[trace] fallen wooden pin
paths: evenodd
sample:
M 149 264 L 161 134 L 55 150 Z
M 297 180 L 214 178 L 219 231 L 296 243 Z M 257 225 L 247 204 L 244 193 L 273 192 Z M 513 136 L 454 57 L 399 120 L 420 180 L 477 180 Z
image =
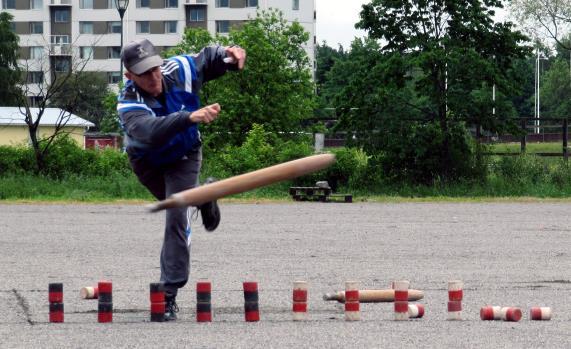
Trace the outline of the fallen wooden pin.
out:
M 370 289 L 368 290 L 359 290 L 359 302 L 364 303 L 390 302 L 394 302 L 394 298 L 395 290 L 391 289 Z M 345 291 L 336 291 L 338 292 L 328 293 L 324 294 L 323 299 L 327 301 L 337 301 L 344 304 L 345 298 Z M 419 290 L 409 289 L 408 292 L 408 301 L 418 301 L 424 297 L 423 291 Z

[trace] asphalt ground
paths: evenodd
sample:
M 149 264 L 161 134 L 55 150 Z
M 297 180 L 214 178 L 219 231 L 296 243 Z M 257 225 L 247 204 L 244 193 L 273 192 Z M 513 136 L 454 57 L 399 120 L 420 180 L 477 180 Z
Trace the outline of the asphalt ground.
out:
M 472 348 L 571 348 L 571 223 L 569 203 L 324 203 L 234 204 L 221 204 L 223 220 L 218 230 L 212 233 L 205 232 L 198 221 L 194 224 L 191 280 L 177 297 L 181 309 L 177 323 L 149 323 L 149 283 L 158 280 L 164 213 L 149 214 L 139 205 L 0 205 L 0 347 L 69 348 L 105 347 L 282 348 L 302 347 L 321 348 L 383 347 Z M 393 303 L 362 304 L 362 322 L 345 322 L 341 303 L 322 301 L 323 293 L 343 289 L 345 280 L 358 280 L 363 288 L 387 288 L 391 280 L 408 279 L 412 288 L 424 290 L 425 318 L 400 322 L 393 321 Z M 79 299 L 79 288 L 94 285 L 101 279 L 113 280 L 114 323 L 97 324 L 97 301 Z M 195 323 L 195 281 L 203 278 L 212 280 L 214 321 L 210 323 Z M 292 282 L 296 280 L 309 281 L 310 321 L 294 323 L 291 318 Z M 247 280 L 259 282 L 261 322 L 249 323 L 244 322 L 242 282 Z M 48 324 L 48 286 L 49 282 L 64 282 L 65 324 Z M 518 306 L 524 311 L 524 317 L 519 323 L 479 320 L 479 308 L 485 305 Z M 447 280 L 464 280 L 463 321 L 447 321 Z M 529 308 L 533 306 L 550 306 L 553 310 L 552 321 L 529 321 Z

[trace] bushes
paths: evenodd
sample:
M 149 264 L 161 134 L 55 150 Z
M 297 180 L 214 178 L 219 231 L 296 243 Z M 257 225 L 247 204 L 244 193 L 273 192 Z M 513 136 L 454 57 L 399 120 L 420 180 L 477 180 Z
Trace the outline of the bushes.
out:
M 561 159 L 542 158 L 530 155 L 511 157 L 494 157 L 480 162 L 487 165 L 483 170 L 486 175 L 483 181 L 459 180 L 452 182 L 435 180 L 427 185 L 407 181 L 404 177 L 388 176 L 383 170 L 385 154 L 368 154 L 360 148 L 340 148 L 332 150 L 337 159 L 336 163 L 327 169 L 245 195 L 274 197 L 287 195 L 287 187 L 291 185 L 306 186 L 314 185 L 316 181 L 327 180 L 335 191 L 347 191 L 355 193 L 414 196 L 512 196 L 565 197 L 571 195 L 571 166 Z M 0 146 L 0 199 L 34 199 L 51 198 L 81 200 L 99 200 L 129 198 L 150 199 L 148 192 L 137 180 L 130 168 L 126 154 L 110 149 L 99 151 L 82 149 L 66 138 L 57 141 L 46 160 L 46 168 L 40 176 L 35 174 L 35 163 L 32 149 L 25 147 L 12 147 Z M 210 152 L 206 144 L 204 149 L 205 158 L 202 176 L 229 177 L 313 154 L 311 137 L 301 134 L 296 141 L 284 141 L 267 132 L 261 125 L 254 125 L 241 146 L 229 146 L 218 152 Z
M 239 146 L 228 146 L 216 153 L 209 151 L 209 147 L 205 146 L 204 153 L 203 172 L 204 176 L 212 176 L 220 178 L 224 178 L 256 170 L 283 162 L 310 155 L 312 151 L 309 138 L 303 136 L 297 141 L 284 141 L 265 131 L 264 127 L 255 123 L 248 133 L 244 142 Z
M 520 185 L 535 184 L 543 182 L 550 177 L 549 171 L 550 169 L 545 162 L 536 156 L 528 155 L 521 155 L 512 157 L 506 156 L 499 159 L 496 163 L 492 164 L 493 168 L 492 172 L 496 175 L 510 181 L 514 185 Z
M 20 174 L 33 171 L 35 164 L 34 156 L 32 151 L 30 148 L 22 146 L 15 147 L 9 146 L 0 146 L 0 176 L 7 174 Z
M 308 156 L 313 154 L 313 149 L 311 145 L 311 137 L 302 134 L 297 141 L 283 141 L 265 131 L 263 126 L 254 124 L 242 145 L 236 147 L 228 146 L 218 153 L 208 153 L 208 149 L 205 149 L 205 159 L 203 165 L 203 177 L 210 176 L 224 178 L 249 172 L 280 163 Z M 317 180 L 327 180 L 334 190 L 339 186 L 347 186 L 358 187 L 364 183 L 370 183 L 370 169 L 368 165 L 369 156 L 362 150 L 355 148 L 341 148 L 333 151 L 337 159 L 336 163 L 329 168 L 294 180 L 294 185 L 314 185 Z
M 362 150 L 358 148 L 339 148 L 331 151 L 336 155 L 336 162 L 328 168 L 311 175 L 300 178 L 297 182 L 301 185 L 314 185 L 316 181 L 326 180 L 334 191 L 338 191 L 340 187 L 361 188 L 369 188 L 378 183 L 372 167 L 369 163 L 370 157 Z
M 491 174 L 490 179 L 502 182 L 504 186 L 512 188 L 512 192 L 518 192 L 525 191 L 526 187 L 531 187 L 541 185 L 552 185 L 556 189 L 569 189 L 571 186 L 571 168 L 570 164 L 562 159 L 548 159 L 530 155 L 521 155 L 512 157 L 502 157 L 491 163 Z
M 62 179 L 71 176 L 86 176 L 90 177 L 103 176 L 109 176 L 113 174 L 125 175 L 131 172 L 126 154 L 117 151 L 113 149 L 106 149 L 101 151 L 89 149 L 85 150 L 81 148 L 72 140 L 68 136 L 63 136 L 55 140 L 44 160 L 44 167 L 40 174 L 53 179 Z M 0 176 L 28 173 L 37 173 L 35 157 L 32 147 L 16 147 L 0 146 Z
M 386 178 L 391 182 L 405 181 L 412 184 L 430 185 L 441 180 L 453 182 L 460 180 L 480 180 L 485 178 L 485 164 L 480 163 L 477 146 L 463 124 L 450 124 L 446 135 L 440 126 L 433 123 L 412 122 L 403 126 L 401 123 L 387 125 L 389 128 L 385 134 L 378 136 L 385 139 L 380 142 L 384 145 L 379 148 L 378 161 Z

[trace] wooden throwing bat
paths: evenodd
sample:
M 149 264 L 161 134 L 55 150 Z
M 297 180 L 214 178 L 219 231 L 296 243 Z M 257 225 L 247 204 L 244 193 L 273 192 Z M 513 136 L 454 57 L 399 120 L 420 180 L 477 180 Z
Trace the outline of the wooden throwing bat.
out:
M 372 289 L 370 290 L 359 290 L 359 301 L 362 303 L 393 302 L 394 302 L 394 289 Z M 345 291 L 339 291 L 337 292 L 324 294 L 323 299 L 327 301 L 333 301 L 335 300 L 343 304 L 345 300 Z M 408 292 L 408 301 L 418 301 L 424 297 L 423 291 L 419 290 L 409 289 Z
M 226 196 L 240 193 L 281 181 L 294 178 L 323 169 L 331 165 L 335 160 L 335 155 L 331 154 L 319 154 L 287 162 L 229 178 L 198 187 L 183 191 L 172 195 L 168 198 L 158 202 L 149 206 L 149 211 L 154 212 L 168 208 L 190 206 L 197 206 Z

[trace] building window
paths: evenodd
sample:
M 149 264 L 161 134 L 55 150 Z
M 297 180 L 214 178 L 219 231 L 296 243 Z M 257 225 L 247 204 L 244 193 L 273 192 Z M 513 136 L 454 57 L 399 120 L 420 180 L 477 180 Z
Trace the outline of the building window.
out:
M 178 0 L 165 0 L 165 8 L 178 8 Z
M 33 34 L 43 34 L 43 23 L 41 22 L 30 22 L 30 33 Z
M 54 68 L 55 72 L 62 73 L 69 72 L 70 70 L 70 60 L 64 57 L 56 57 L 54 61 Z
M 225 20 L 221 21 L 216 21 L 216 32 L 219 33 L 229 33 L 230 23 L 229 21 Z
M 120 34 L 121 32 L 121 22 L 119 21 L 115 21 L 111 22 L 108 22 L 108 33 L 111 34 Z
M 108 72 L 108 84 L 117 84 L 121 82 L 121 76 L 120 72 Z
M 42 59 L 44 54 L 44 48 L 40 46 L 33 46 L 35 47 L 30 47 L 30 58 L 33 59 Z
M 80 47 L 80 58 L 83 59 L 93 59 L 93 47 L 87 46 L 82 46 L 84 47 Z
M 14 32 L 15 34 L 16 30 L 16 26 L 15 22 L 11 21 L 10 23 L 9 21 L 9 27 L 10 31 Z
M 150 32 L 150 22 L 148 21 L 137 21 L 136 24 L 137 34 L 149 34 Z
M 80 34 L 93 34 L 93 22 L 86 22 L 80 21 L 79 24 L 79 30 Z
M 229 0 L 216 0 L 215 7 L 229 7 Z
M 69 44 L 70 36 L 68 35 L 52 35 L 50 38 L 50 43 L 53 45 L 58 45 Z
M 80 9 L 93 9 L 93 0 L 80 0 Z
M 66 9 L 64 10 L 55 10 L 54 13 L 54 19 L 56 23 L 65 23 L 69 22 L 70 18 L 70 11 Z
M 247 7 L 257 7 L 258 5 L 258 0 L 247 0 Z
M 115 46 L 111 47 L 108 47 L 108 58 L 111 59 L 116 59 L 120 58 L 121 48 L 120 46 Z
M 165 21 L 165 33 L 168 34 L 173 34 L 177 33 L 177 21 Z
M 30 84 L 39 84 L 43 83 L 44 77 L 44 75 L 42 71 L 28 71 L 27 76 L 27 83 Z
M 299 0 L 293 0 L 293 4 L 292 9 L 295 10 L 299 10 Z
M 2 3 L 3 9 L 15 9 L 15 6 L 16 0 L 2 0 Z
M 30 0 L 30 9 L 42 9 L 43 5 L 43 0 Z
M 205 21 L 205 18 L 206 12 L 204 8 L 192 8 L 194 9 L 190 9 L 190 18 L 189 20 L 193 22 L 194 21 Z
M 137 0 L 137 8 L 146 8 L 150 7 L 150 0 Z

